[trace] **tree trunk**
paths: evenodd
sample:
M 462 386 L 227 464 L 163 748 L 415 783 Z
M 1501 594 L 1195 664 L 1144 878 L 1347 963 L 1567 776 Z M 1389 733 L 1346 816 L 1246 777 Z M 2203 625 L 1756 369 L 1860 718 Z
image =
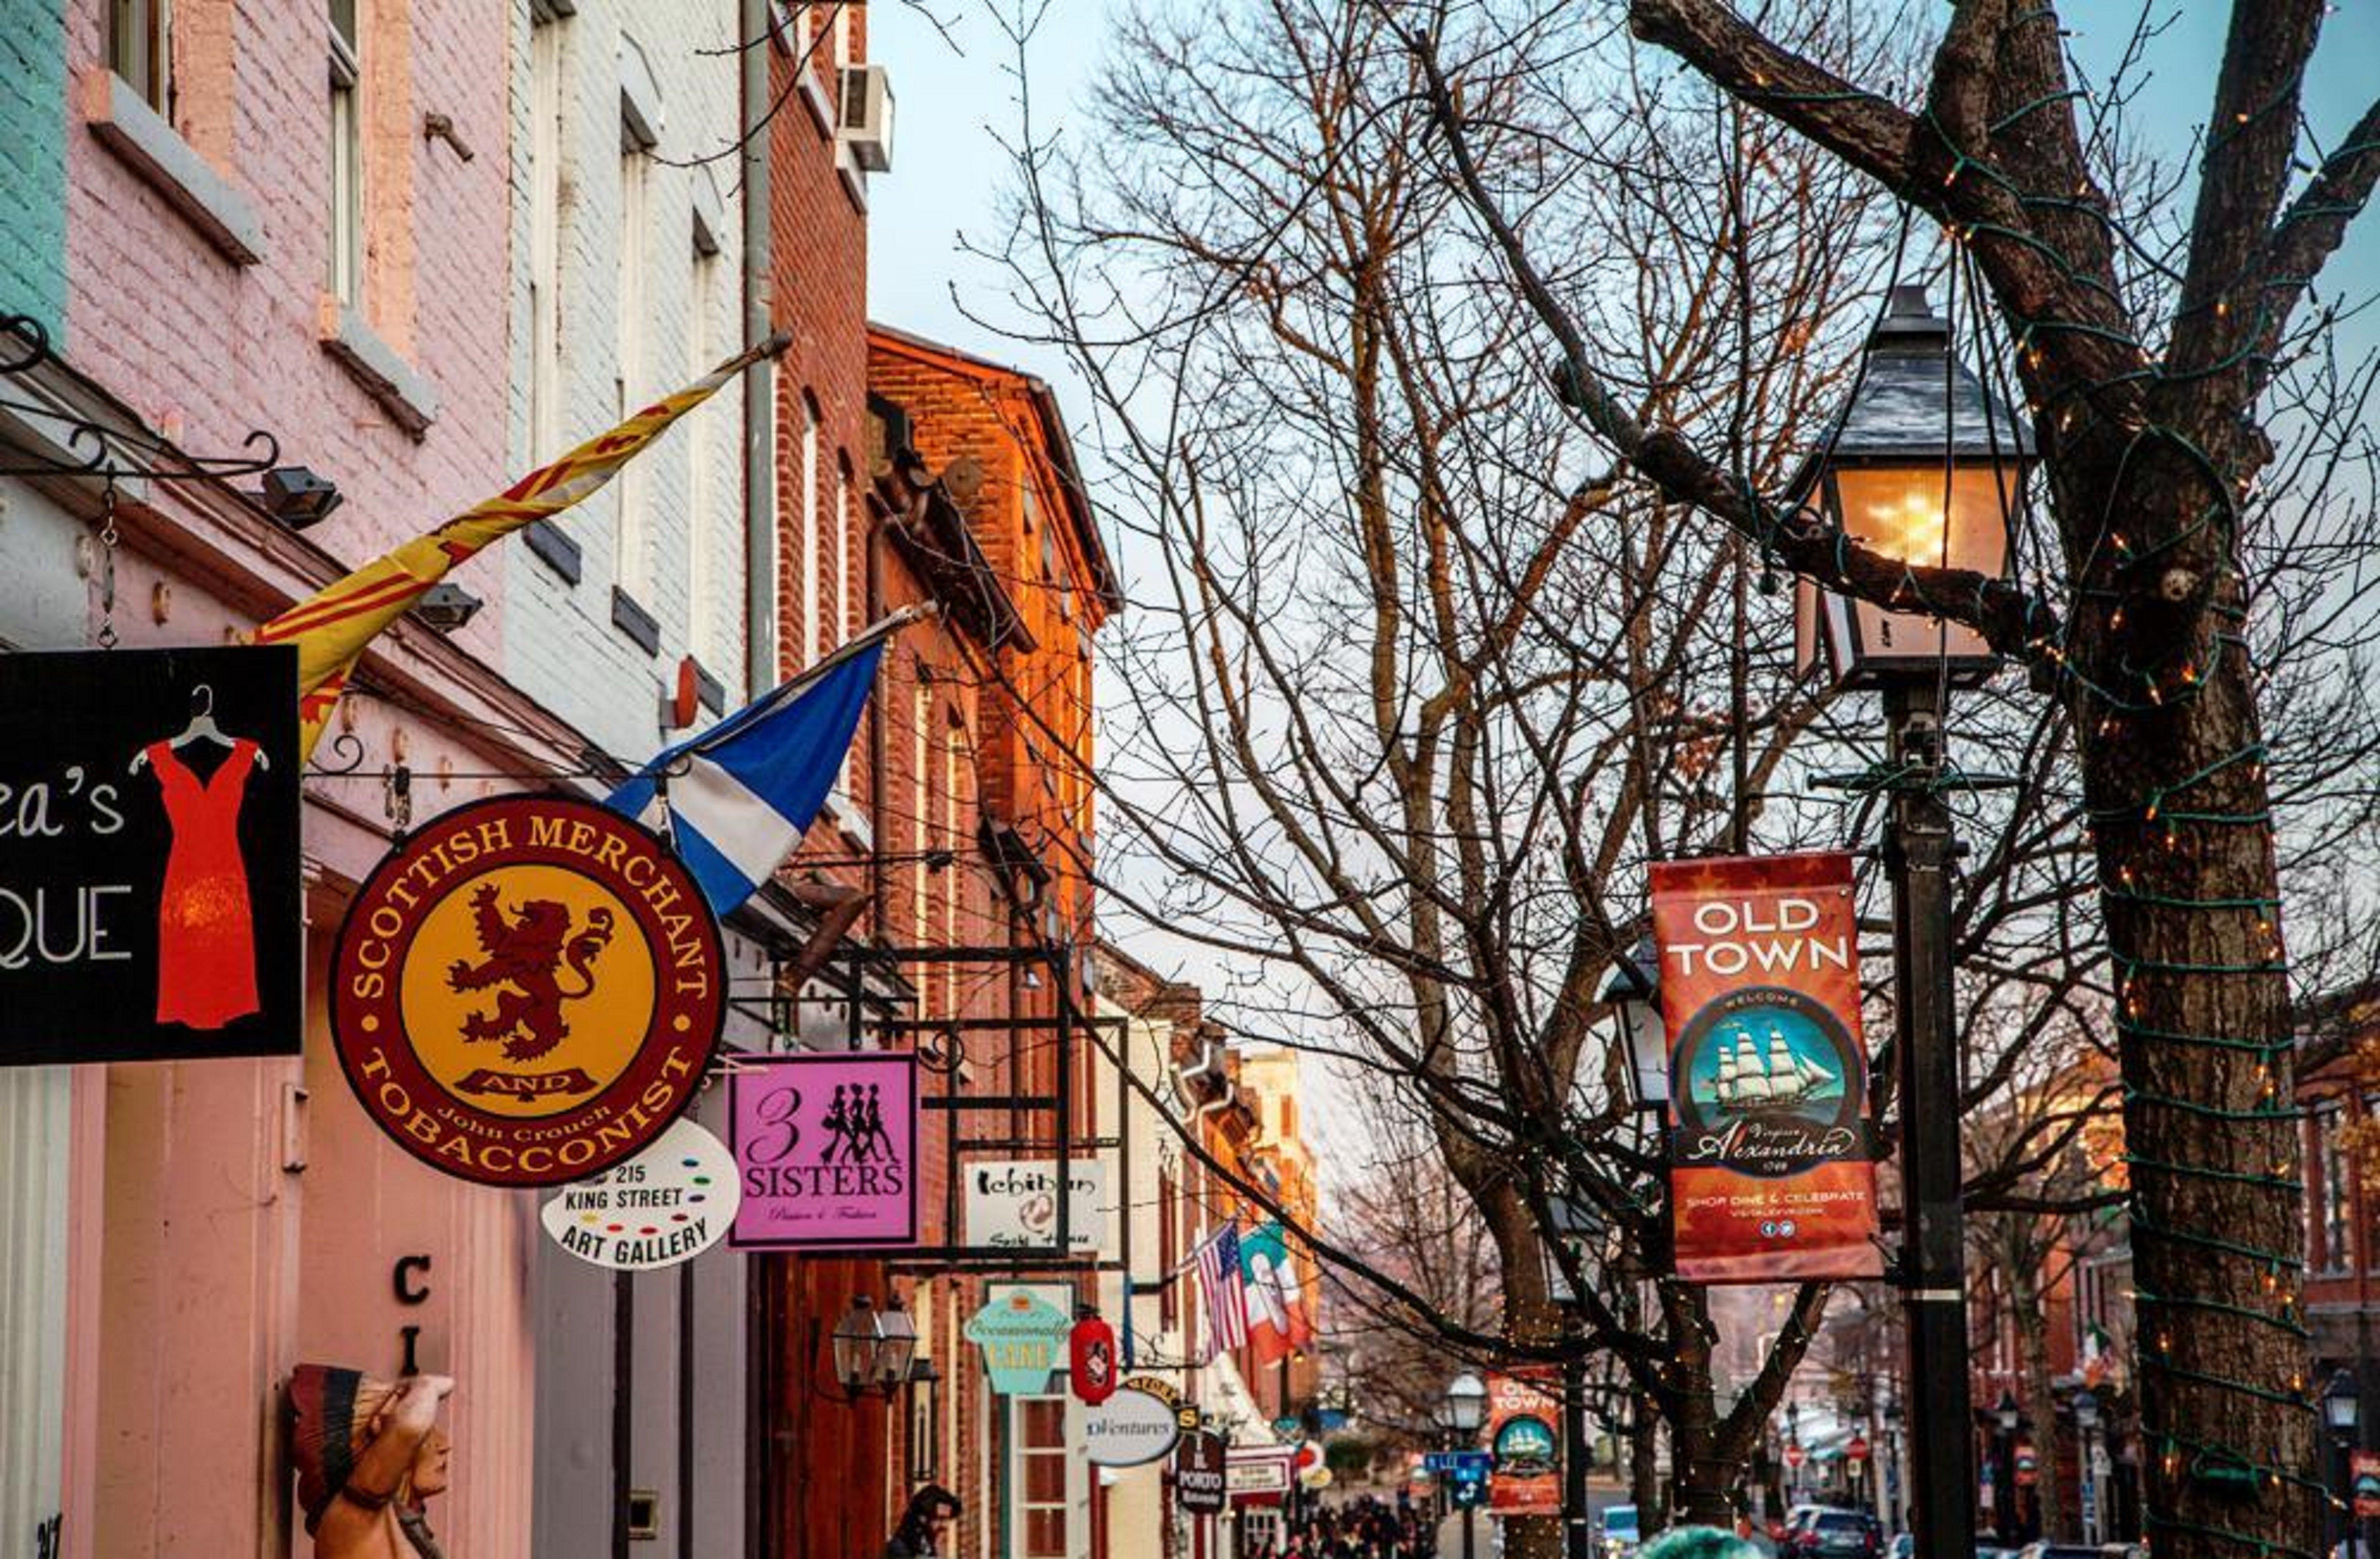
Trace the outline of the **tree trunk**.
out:
M 2060 1438 L 2047 1351 L 2046 1323 L 2034 1269 L 2020 1261 L 2011 1264 L 2011 1297 L 2019 1340 L 2020 1390 L 2037 1469 L 2034 1495 L 2039 1536 L 2053 1541 L 2074 1541 L 2080 1535 L 2070 1527 L 2058 1476 Z M 2011 1244 L 2024 1239 L 2020 1232 Z
M 1666 1528 L 1666 1501 L 1659 1476 L 1659 1435 L 1662 1421 L 1658 1407 L 1649 1395 L 1636 1396 L 1630 1442 L 1630 1474 L 1632 1500 L 1637 1509 L 1640 1532 L 1649 1534 Z
M 2313 1439 L 2301 1305 L 2301 1167 L 2293 1116 L 2291 1037 L 2279 921 L 2277 872 L 2241 589 L 2202 477 L 2176 454 L 2151 477 L 2108 469 L 2061 473 L 2060 512 L 2113 514 L 2133 538 L 2169 538 L 2168 550 L 2123 556 L 2124 540 L 2069 562 L 2086 587 L 2073 625 L 2067 696 L 2076 719 L 2114 973 L 2129 1170 L 2149 1539 L 2162 1554 L 2311 1554 L 2317 1541 Z M 2196 429 L 2219 468 L 2253 469 L 2225 436 Z

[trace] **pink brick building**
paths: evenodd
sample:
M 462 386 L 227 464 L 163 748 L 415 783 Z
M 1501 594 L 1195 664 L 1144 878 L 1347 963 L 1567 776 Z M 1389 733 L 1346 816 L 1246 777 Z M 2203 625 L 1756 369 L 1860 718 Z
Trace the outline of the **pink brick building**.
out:
M 112 586 L 113 626 L 128 646 L 220 642 L 505 482 L 507 9 L 461 0 L 262 6 L 205 0 L 74 0 L 66 25 L 68 296 L 63 346 L 67 365 L 123 404 L 117 417 L 202 454 L 237 453 L 252 429 L 278 438 L 282 459 L 335 480 L 346 504 L 319 528 L 294 535 L 229 483 L 127 485 L 116 550 L 92 549 L 87 617 L 94 634 Z M 303 1553 L 280 1448 L 281 1387 L 294 1365 L 313 1360 L 395 1374 L 413 1326 L 418 1364 L 464 1380 L 448 1415 L 461 1476 L 431 1515 L 450 1551 L 482 1558 L 528 1555 L 529 1404 L 536 1369 L 526 1283 L 531 1199 L 465 1185 L 415 1165 L 361 1118 L 323 1038 L 319 997 L 332 938 L 349 892 L 405 822 L 499 786 L 490 776 L 569 763 L 576 734 L 514 691 L 498 672 L 503 570 L 479 567 L 461 578 L 486 609 L 450 637 L 411 622 L 382 637 L 347 708 L 358 772 L 305 780 L 310 1035 L 303 1059 L 82 1067 L 73 1071 L 62 1549 L 79 1559 Z M 405 1257 L 427 1258 L 406 1303 L 392 1275 Z

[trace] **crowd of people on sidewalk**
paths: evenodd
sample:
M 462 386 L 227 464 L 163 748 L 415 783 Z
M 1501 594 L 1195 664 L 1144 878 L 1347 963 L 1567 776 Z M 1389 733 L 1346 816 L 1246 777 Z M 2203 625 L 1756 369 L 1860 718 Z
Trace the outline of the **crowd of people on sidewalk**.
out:
M 1369 1494 L 1336 1505 L 1311 1504 L 1285 1520 L 1281 1541 L 1257 1545 L 1246 1559 L 1434 1559 L 1436 1532 L 1428 1503 L 1416 1504 L 1401 1492 L 1394 1504 Z

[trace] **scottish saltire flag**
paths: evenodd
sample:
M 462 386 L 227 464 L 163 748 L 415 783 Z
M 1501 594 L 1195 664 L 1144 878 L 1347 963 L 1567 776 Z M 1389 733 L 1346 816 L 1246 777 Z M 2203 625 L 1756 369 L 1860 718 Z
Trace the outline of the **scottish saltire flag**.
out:
M 929 614 L 911 607 L 883 618 L 830 655 L 694 738 L 663 751 L 607 798 L 606 804 L 669 835 L 715 913 L 724 915 L 746 900 L 793 852 L 835 781 L 875 679 L 882 651 L 892 632 Z
M 669 426 L 756 361 L 781 352 L 790 338 L 781 333 L 723 362 L 704 378 L 654 404 L 421 536 L 415 537 L 259 626 L 251 637 L 257 644 L 293 643 L 299 648 L 300 757 L 310 756 L 364 648 L 453 568 L 495 541 L 536 520 L 558 514 L 602 489 L 627 461 L 653 442 Z
M 1238 1235 L 1235 1221 L 1219 1229 L 1196 1252 L 1196 1267 L 1203 1307 L 1208 1319 L 1202 1363 L 1212 1360 L 1220 1351 L 1241 1348 L 1248 1342 L 1246 1293 L 1242 1273 Z
M 1277 1220 L 1262 1225 L 1238 1242 L 1239 1257 L 1245 1276 L 1247 1339 L 1257 1363 L 1276 1363 L 1310 1340 L 1310 1330 L 1297 1303 L 1298 1287 L 1283 1228 Z

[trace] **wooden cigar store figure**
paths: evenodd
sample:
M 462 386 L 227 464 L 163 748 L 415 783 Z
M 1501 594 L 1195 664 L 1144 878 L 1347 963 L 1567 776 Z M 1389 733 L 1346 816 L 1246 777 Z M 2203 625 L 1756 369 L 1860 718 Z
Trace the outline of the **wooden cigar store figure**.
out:
M 451 1377 L 416 1374 L 394 1383 L 370 1379 L 353 1370 L 307 1364 L 295 1371 L 289 1387 L 289 1458 L 298 1479 L 298 1496 L 316 1559 L 446 1559 L 427 1526 L 420 1502 L 448 1487 L 450 1443 L 435 1420 L 441 1402 L 455 1387 Z

